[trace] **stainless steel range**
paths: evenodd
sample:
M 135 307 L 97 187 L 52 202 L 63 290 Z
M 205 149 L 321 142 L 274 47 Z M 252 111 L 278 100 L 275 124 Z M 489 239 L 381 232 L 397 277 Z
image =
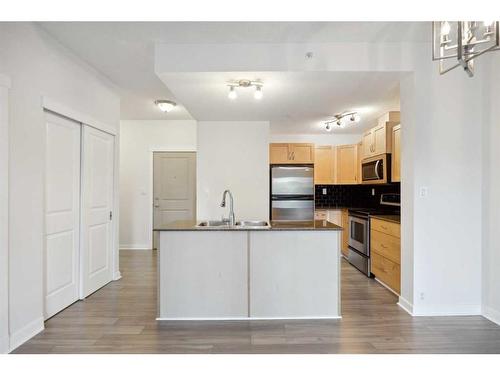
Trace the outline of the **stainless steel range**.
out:
M 357 209 L 349 210 L 349 246 L 347 259 L 349 263 L 371 278 L 370 257 L 370 216 L 380 214 L 399 214 L 400 198 L 400 194 L 382 194 L 380 202 L 381 207 L 377 208 Z

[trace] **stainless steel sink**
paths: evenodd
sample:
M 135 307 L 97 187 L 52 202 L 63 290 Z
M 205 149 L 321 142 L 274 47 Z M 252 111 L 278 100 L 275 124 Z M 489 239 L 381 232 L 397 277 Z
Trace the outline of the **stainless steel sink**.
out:
M 245 228 L 260 228 L 265 229 L 270 227 L 269 223 L 266 221 L 237 221 L 235 224 L 236 227 Z
M 209 221 L 203 221 L 198 224 L 197 223 L 197 227 L 215 227 L 228 226 L 228 223 L 224 221 L 218 220 L 213 220 Z

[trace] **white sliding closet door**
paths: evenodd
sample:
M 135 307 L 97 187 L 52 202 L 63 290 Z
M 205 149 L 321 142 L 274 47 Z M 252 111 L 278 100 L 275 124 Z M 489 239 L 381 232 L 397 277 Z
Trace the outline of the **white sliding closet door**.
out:
M 45 224 L 46 224 L 44 253 L 45 269 L 45 308 L 44 315 L 46 319 L 57 313 L 77 300 L 79 296 L 79 252 L 80 230 L 80 148 L 81 124 L 56 115 L 46 112 L 45 116 L 46 136 L 45 213 Z
M 113 229 L 112 220 L 114 185 L 114 136 L 91 127 L 83 125 L 82 199 L 82 241 L 81 245 L 82 253 L 82 297 L 86 297 L 112 280 L 113 264 Z

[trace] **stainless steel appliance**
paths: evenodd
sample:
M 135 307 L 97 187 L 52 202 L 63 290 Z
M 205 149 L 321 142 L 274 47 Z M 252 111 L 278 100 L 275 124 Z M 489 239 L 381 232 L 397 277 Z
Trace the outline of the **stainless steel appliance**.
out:
M 271 182 L 271 200 L 270 219 L 280 221 L 309 221 L 314 220 L 314 168 L 310 165 L 273 165 L 270 172 Z
M 390 182 L 390 154 L 383 154 L 375 157 L 364 159 L 362 162 L 362 172 L 361 170 L 362 178 L 362 183 L 367 184 L 386 183 Z
M 399 214 L 400 198 L 400 194 L 382 194 L 380 200 L 381 207 L 375 208 L 349 210 L 349 243 L 347 260 L 356 268 L 371 278 L 370 257 L 370 216 L 378 214 Z M 393 206 L 390 208 L 384 208 L 384 206 Z

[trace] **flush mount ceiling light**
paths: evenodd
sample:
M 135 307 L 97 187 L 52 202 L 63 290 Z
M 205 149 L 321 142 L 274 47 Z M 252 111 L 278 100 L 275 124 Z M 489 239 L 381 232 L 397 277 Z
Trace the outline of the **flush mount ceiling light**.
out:
M 162 112 L 170 112 L 176 105 L 176 103 L 172 101 L 168 100 L 156 100 L 154 103 L 157 105 Z
M 498 50 L 500 45 L 499 28 L 499 21 L 438 21 L 433 23 L 432 33 L 433 43 L 433 61 L 439 61 L 439 71 L 441 75 L 446 73 L 458 67 L 462 67 L 471 78 L 474 74 L 474 59 L 483 54 L 490 51 Z M 456 59 L 457 63 L 449 64 L 445 63 L 451 59 Z
M 254 98 L 258 100 L 262 99 L 263 95 L 263 90 L 262 92 L 263 84 L 261 81 L 253 81 L 245 79 L 240 79 L 242 80 L 228 82 L 227 85 L 229 88 L 228 98 L 232 100 L 236 100 L 237 96 L 236 88 L 243 88 L 254 87 L 255 89 L 254 94 Z
M 335 123 L 337 126 L 341 127 L 344 123 L 343 119 L 345 118 L 349 118 L 349 122 L 352 123 L 356 123 L 358 122 L 362 119 L 356 111 L 347 111 L 334 115 L 333 119 L 325 122 L 325 130 L 329 132 L 332 130 L 331 124 Z

